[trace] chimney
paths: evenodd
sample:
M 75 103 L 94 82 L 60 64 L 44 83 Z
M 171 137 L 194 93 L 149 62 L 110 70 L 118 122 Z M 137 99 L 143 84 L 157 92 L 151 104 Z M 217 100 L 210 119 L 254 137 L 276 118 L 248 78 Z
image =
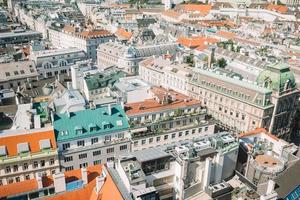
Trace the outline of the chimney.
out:
M 71 82 L 67 82 L 67 88 L 68 90 L 72 89 Z
M 274 191 L 275 183 L 273 180 L 269 180 L 267 186 L 266 196 L 267 195 L 273 194 L 271 193 Z
M 102 175 L 97 177 L 96 178 L 96 193 L 98 194 L 103 186 L 105 181 L 105 177 Z
M 88 182 L 87 169 L 85 168 L 81 168 L 81 171 L 83 183 L 85 186 Z
M 213 47 L 210 52 L 208 56 L 208 68 L 212 68 L 211 67 L 214 61 L 215 51 L 215 47 Z
M 36 173 L 36 182 L 37 180 L 38 189 L 42 189 L 43 188 L 42 179 L 42 177 L 38 174 L 40 173 Z
M 61 173 L 55 174 L 53 175 L 54 183 L 55 193 L 58 193 L 66 191 L 66 186 L 65 177 L 64 173 L 60 172 Z
M 122 99 L 121 104 L 122 109 L 124 109 L 124 103 Z
M 205 163 L 204 173 L 203 180 L 203 190 L 205 190 L 210 183 L 211 175 L 212 162 L 211 158 L 206 158 Z
M 108 104 L 107 108 L 108 110 L 108 115 L 111 115 L 112 114 L 111 109 L 112 111 L 111 106 L 111 104 Z

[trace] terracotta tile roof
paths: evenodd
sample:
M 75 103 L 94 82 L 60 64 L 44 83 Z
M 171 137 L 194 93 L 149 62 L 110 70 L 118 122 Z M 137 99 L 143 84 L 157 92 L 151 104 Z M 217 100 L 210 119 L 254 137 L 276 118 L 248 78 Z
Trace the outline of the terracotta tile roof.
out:
M 217 35 L 221 36 L 227 39 L 232 39 L 236 37 L 236 34 L 232 32 L 220 30 L 220 31 L 217 32 Z
M 6 148 L 8 156 L 16 156 L 18 155 L 17 144 L 22 143 L 26 143 L 26 141 L 29 145 L 30 152 L 32 153 L 41 152 L 39 142 L 40 140 L 49 139 L 50 139 L 52 149 L 56 149 L 57 147 L 55 137 L 54 130 L 50 130 L 48 131 L 41 131 L 31 132 L 27 134 L 17 134 L 9 136 L 1 136 L 0 139 L 0 146 L 6 146 Z
M 214 38 L 210 38 L 201 36 L 197 37 L 192 37 L 188 38 L 184 37 L 179 37 L 177 41 L 180 44 L 187 47 L 191 48 L 195 48 L 199 46 L 203 46 L 205 45 L 217 43 L 219 40 Z
M 229 20 L 222 20 L 224 21 L 216 20 L 201 20 L 199 23 L 199 25 L 209 27 L 221 27 L 228 26 L 232 28 L 234 28 L 236 25 L 233 21 Z
M 159 99 L 161 99 L 163 95 L 167 92 L 171 95 L 175 97 L 177 99 L 167 104 L 162 104 L 158 102 L 156 98 L 150 99 L 146 99 L 145 101 L 127 104 L 125 105 L 126 113 L 129 116 L 145 113 L 160 111 L 165 110 L 181 108 L 189 106 L 197 105 L 198 103 L 200 106 L 200 101 L 193 99 L 192 99 L 187 96 L 177 92 L 173 90 L 166 90 L 165 88 L 159 87 L 152 87 L 151 92 Z
M 208 45 L 203 44 L 203 45 L 198 46 L 196 49 L 196 50 L 201 51 L 203 51 L 208 48 Z
M 212 6 L 211 5 L 207 5 L 191 4 L 182 4 L 184 5 L 179 5 L 179 9 L 180 7 L 183 11 L 190 12 L 198 12 L 203 14 L 204 15 L 210 14 L 209 13 L 212 8 Z
M 180 19 L 179 18 L 182 14 L 179 12 L 172 10 L 165 10 L 167 11 L 163 11 L 162 14 L 168 17 L 176 19 Z
M 1 198 L 14 195 L 31 191 L 35 190 L 38 188 L 37 181 L 34 179 L 30 179 L 32 180 L 26 180 L 21 182 L 9 184 L 7 185 L 0 186 L 0 198 Z
M 255 129 L 245 133 L 241 133 L 239 136 L 239 138 L 240 138 L 256 135 L 261 134 L 265 134 L 274 139 L 278 141 L 280 139 L 274 135 L 273 135 L 266 130 L 267 129 L 261 128 L 257 128 Z
M 133 34 L 131 32 L 124 30 L 126 29 L 121 28 L 117 30 L 115 34 L 116 36 L 123 39 L 130 40 L 130 38 L 131 38 Z
M 122 196 L 118 189 L 116 185 L 113 181 L 109 173 L 106 173 L 106 179 L 102 188 L 99 194 L 96 194 L 95 188 L 96 184 L 96 177 L 101 175 L 104 166 L 98 165 L 94 165 L 96 166 L 91 166 L 87 168 L 88 176 L 88 184 L 83 187 L 83 188 L 68 192 L 61 193 L 53 196 L 45 197 L 42 199 L 55 200 L 75 200 L 73 199 L 80 200 L 123 200 Z M 37 181 L 35 179 L 31 179 L 17 183 L 9 184 L 4 186 L 0 186 L 0 198 L 8 196 L 16 195 L 22 193 L 33 191 L 38 189 Z M 81 169 L 77 169 L 79 170 L 74 170 L 65 172 L 66 182 L 68 182 L 76 180 L 81 179 Z M 52 177 L 43 177 L 42 182 L 43 180 L 43 187 L 47 187 L 53 185 Z
M 267 8 L 267 10 L 278 12 L 283 14 L 288 12 L 288 8 L 286 6 L 280 5 L 269 4 Z
M 81 32 L 81 36 L 83 36 L 85 38 L 95 37 L 110 36 L 113 34 L 106 30 L 94 30 L 90 31 L 88 30 L 86 31 Z
M 76 29 L 76 27 L 68 25 L 67 25 L 65 26 L 64 26 L 63 30 L 67 32 L 69 32 L 74 33 Z

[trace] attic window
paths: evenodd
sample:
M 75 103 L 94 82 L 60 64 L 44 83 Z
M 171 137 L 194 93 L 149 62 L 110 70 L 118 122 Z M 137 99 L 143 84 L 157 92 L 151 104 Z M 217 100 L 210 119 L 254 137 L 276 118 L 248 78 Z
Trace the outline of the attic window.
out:
M 62 136 L 68 135 L 68 131 L 61 131 L 60 134 Z
M 75 129 L 76 134 L 82 134 L 83 132 L 83 128 L 80 126 L 76 126 Z
M 111 124 L 107 122 L 103 121 L 105 122 L 102 123 L 103 129 L 107 129 L 111 128 Z
M 17 144 L 17 147 L 18 153 L 25 153 L 29 152 L 29 147 L 28 143 L 21 143 Z
M 43 149 L 50 149 L 51 148 L 51 144 L 50 139 L 43 139 L 45 140 L 40 140 L 39 143 L 41 151 Z
M 97 125 L 93 123 L 90 123 L 89 126 L 90 131 L 97 131 Z
M 6 146 L 0 146 L 0 156 L 6 156 L 7 155 Z

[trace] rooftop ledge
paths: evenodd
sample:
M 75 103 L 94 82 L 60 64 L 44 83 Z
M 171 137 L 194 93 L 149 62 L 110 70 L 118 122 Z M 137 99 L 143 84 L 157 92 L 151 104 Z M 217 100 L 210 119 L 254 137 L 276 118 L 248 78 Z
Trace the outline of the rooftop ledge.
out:
M 17 156 L 8 157 L 6 156 L 0 156 L 0 164 L 6 164 L 16 162 L 22 160 L 27 160 L 41 158 L 47 156 L 52 156 L 58 154 L 58 153 L 57 149 L 46 149 L 39 152 L 33 153 L 21 153 Z

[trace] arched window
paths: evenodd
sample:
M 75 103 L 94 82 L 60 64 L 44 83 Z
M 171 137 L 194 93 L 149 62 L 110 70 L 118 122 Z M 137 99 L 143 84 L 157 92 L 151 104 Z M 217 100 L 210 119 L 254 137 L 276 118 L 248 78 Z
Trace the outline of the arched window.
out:
M 51 62 L 47 62 L 43 63 L 43 68 L 46 69 L 51 69 L 53 65 L 52 64 Z
M 58 63 L 59 67 L 67 66 L 67 61 L 65 60 L 59 60 Z
M 284 91 L 285 91 L 291 88 L 291 82 L 289 78 L 285 83 L 284 87 Z

